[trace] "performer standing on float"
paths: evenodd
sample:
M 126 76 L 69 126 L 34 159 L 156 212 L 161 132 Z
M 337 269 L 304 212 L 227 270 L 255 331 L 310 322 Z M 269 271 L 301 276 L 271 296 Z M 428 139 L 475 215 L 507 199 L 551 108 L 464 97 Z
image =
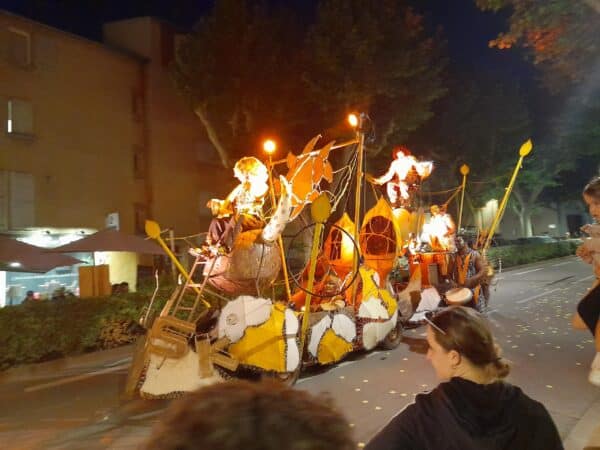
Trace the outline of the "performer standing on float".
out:
M 452 218 L 446 211 L 446 205 L 433 205 L 430 207 L 431 217 L 429 222 L 423 226 L 422 242 L 429 242 L 433 251 L 446 251 L 455 252 L 455 240 L 456 226 Z
M 390 165 L 388 171 L 382 176 L 375 178 L 371 177 L 368 181 L 380 185 L 387 183 L 386 189 L 392 208 L 405 207 L 409 206 L 411 188 L 430 175 L 433 167 L 433 162 L 419 161 L 411 154 L 409 149 L 403 146 L 398 146 L 393 151 L 393 155 L 394 159 Z

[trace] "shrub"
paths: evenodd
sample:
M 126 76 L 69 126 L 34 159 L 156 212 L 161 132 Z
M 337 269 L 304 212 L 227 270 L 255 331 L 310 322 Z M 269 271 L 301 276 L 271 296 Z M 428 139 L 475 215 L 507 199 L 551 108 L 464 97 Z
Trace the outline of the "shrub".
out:
M 0 370 L 20 364 L 45 361 L 68 355 L 115 347 L 133 341 L 139 332 L 135 326 L 143 308 L 148 303 L 149 297 L 145 295 L 129 294 L 119 297 L 113 297 L 80 299 L 75 297 L 56 301 L 42 301 L 7 307 L 0 309 Z
M 514 245 L 495 247 L 490 248 L 487 254 L 489 259 L 497 269 L 500 260 L 503 268 L 531 263 L 564 256 L 573 255 L 580 242 L 573 240 L 565 240 L 549 243 Z

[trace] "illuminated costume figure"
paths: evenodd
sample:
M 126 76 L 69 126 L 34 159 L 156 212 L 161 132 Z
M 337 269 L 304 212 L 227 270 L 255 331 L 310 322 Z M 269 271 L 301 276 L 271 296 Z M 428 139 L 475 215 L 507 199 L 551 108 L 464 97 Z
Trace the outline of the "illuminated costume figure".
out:
M 452 252 L 456 250 L 455 243 L 455 239 L 456 227 L 452 218 L 446 211 L 446 205 L 432 205 L 430 209 L 431 217 L 430 222 L 424 225 L 423 230 L 422 241 L 429 242 L 433 251 L 450 251 Z
M 394 159 L 390 165 L 388 171 L 383 175 L 377 178 L 373 178 L 369 181 L 382 186 L 386 182 L 386 190 L 391 204 L 393 208 L 409 206 L 410 197 L 412 192 L 419 185 L 421 181 L 429 176 L 433 168 L 433 163 L 424 161 L 420 162 L 415 158 L 407 148 L 402 146 L 394 149 L 393 153 Z
M 243 157 L 235 164 L 234 175 L 241 182 L 230 193 L 225 200 L 211 199 L 207 204 L 215 217 L 210 224 L 206 243 L 210 252 L 214 253 L 223 245 L 225 251 L 231 251 L 236 234 L 241 231 L 263 228 L 264 224 L 262 216 L 262 211 L 265 197 L 268 191 L 268 170 L 264 164 L 254 157 Z

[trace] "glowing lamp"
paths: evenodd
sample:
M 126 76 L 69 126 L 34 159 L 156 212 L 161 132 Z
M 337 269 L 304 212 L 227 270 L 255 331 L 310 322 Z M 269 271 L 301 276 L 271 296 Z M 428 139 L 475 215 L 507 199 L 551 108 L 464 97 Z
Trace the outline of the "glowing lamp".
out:
M 272 139 L 268 139 L 264 141 L 263 145 L 263 149 L 266 153 L 270 155 L 274 153 L 277 147 L 275 141 L 271 140 Z
M 348 123 L 349 123 L 351 127 L 355 128 L 358 126 L 359 120 L 357 115 L 353 113 L 352 113 L 348 115 Z
M 21 267 L 21 263 L 19 262 L 11 262 L 10 261 L 9 266 L 14 268 Z

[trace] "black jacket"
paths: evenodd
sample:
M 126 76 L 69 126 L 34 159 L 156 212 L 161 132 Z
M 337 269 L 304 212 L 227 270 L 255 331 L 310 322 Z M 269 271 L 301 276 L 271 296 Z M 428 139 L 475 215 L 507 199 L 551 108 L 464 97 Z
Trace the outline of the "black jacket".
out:
M 448 382 L 443 383 L 431 392 L 417 396 L 414 403 L 408 406 L 391 420 L 366 446 L 366 450 L 517 450 L 562 450 L 563 448 L 557 429 L 545 407 L 540 403 L 526 396 L 518 387 L 502 382 L 485 385 L 479 384 L 460 378 L 453 378 Z

